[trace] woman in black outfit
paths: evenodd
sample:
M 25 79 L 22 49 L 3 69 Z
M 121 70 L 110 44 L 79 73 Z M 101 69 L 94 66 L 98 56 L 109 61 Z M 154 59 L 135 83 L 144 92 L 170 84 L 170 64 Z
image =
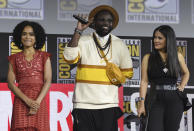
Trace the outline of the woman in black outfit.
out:
M 152 44 L 153 48 L 152 52 L 144 56 L 142 62 L 140 91 L 140 101 L 138 109 L 138 116 L 145 115 L 145 106 L 149 107 L 148 108 L 148 112 L 146 112 L 148 116 L 148 120 L 147 131 L 178 131 L 183 112 L 184 111 L 183 107 L 183 103 L 181 99 L 178 95 L 176 91 L 177 89 L 183 91 L 185 86 L 189 79 L 189 72 L 184 59 L 180 52 L 177 52 L 176 42 L 176 38 L 174 30 L 170 26 L 166 25 L 162 25 L 155 29 L 153 33 Z M 144 104 L 144 102 L 147 90 L 148 82 L 151 85 L 149 98 L 148 103 Z M 181 82 L 177 85 L 177 80 L 180 75 L 181 77 Z

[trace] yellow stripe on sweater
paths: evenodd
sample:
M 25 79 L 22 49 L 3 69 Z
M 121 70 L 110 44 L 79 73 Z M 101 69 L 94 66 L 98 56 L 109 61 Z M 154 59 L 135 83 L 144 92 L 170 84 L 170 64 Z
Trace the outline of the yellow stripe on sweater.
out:
M 81 80 L 76 80 L 76 82 L 83 83 L 94 84 L 107 85 L 112 85 L 112 83 L 110 82 L 105 82 L 99 81 L 95 81 Z
M 78 81 L 82 82 L 80 81 L 86 81 L 88 83 L 87 81 L 92 81 L 96 83 L 105 83 L 103 82 L 108 83 L 106 82 L 110 83 L 110 81 L 106 74 L 106 66 L 89 65 L 88 65 L 79 65 L 77 69 L 76 79 L 77 83 Z
M 75 64 L 79 61 L 80 57 L 80 55 L 79 55 L 73 60 L 69 60 L 65 59 L 65 56 L 64 58 L 65 62 L 67 62 L 69 64 Z
M 97 84 L 101 84 L 110 85 L 111 83 L 109 79 L 106 74 L 106 66 L 90 65 L 78 65 L 76 79 L 77 82 L 84 83 Z M 124 76 L 128 78 L 132 78 L 133 74 L 133 68 L 130 68 L 126 69 L 121 69 L 122 72 Z
M 128 68 L 130 69 L 121 69 L 122 73 L 125 77 L 130 79 L 131 78 L 133 77 L 133 68 Z

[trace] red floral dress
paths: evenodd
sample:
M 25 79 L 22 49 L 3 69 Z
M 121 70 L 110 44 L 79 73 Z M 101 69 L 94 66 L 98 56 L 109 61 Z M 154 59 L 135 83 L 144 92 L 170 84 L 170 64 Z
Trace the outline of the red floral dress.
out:
M 27 61 L 24 56 L 23 52 L 18 53 L 10 56 L 8 58 L 9 62 L 12 64 L 13 70 L 15 74 L 19 89 L 27 96 L 30 98 L 35 100 L 38 96 L 43 86 L 44 80 L 44 65 L 50 54 L 45 52 L 40 51 L 36 51 L 31 61 Z M 47 104 L 46 103 L 46 99 L 43 99 L 40 105 L 40 107 L 36 115 L 27 115 L 29 112 L 30 108 L 21 100 L 16 96 L 15 97 L 13 107 L 12 119 L 11 124 L 11 131 L 21 131 L 19 130 L 26 131 L 32 130 L 41 131 L 49 131 L 50 129 L 48 114 Z

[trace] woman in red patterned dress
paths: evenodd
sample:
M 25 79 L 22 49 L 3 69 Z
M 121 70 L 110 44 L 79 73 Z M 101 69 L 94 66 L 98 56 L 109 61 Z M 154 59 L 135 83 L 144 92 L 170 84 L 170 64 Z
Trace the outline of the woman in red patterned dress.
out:
M 50 130 L 48 114 L 48 111 L 46 103 L 46 99 L 44 99 L 49 89 L 51 82 L 52 76 L 52 72 L 50 58 L 50 54 L 39 50 L 43 47 L 46 37 L 44 30 L 41 25 L 35 22 L 23 21 L 16 26 L 13 32 L 13 41 L 18 48 L 23 51 L 12 55 L 8 57 L 9 61 L 8 80 L 8 86 L 11 91 L 15 94 L 13 109 L 11 125 L 11 131 L 48 131 Z M 18 88 L 15 84 L 16 80 L 18 83 Z

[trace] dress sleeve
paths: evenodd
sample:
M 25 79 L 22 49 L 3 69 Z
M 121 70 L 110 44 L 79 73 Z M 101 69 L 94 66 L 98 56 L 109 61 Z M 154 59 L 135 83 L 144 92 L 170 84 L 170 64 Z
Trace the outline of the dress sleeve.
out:
M 16 55 L 14 54 L 10 56 L 8 56 L 8 60 L 9 62 L 12 66 L 14 74 L 16 75 Z
M 43 57 L 43 64 L 45 64 L 47 59 L 49 58 L 47 57 L 51 57 L 51 54 L 46 52 L 44 52 Z

